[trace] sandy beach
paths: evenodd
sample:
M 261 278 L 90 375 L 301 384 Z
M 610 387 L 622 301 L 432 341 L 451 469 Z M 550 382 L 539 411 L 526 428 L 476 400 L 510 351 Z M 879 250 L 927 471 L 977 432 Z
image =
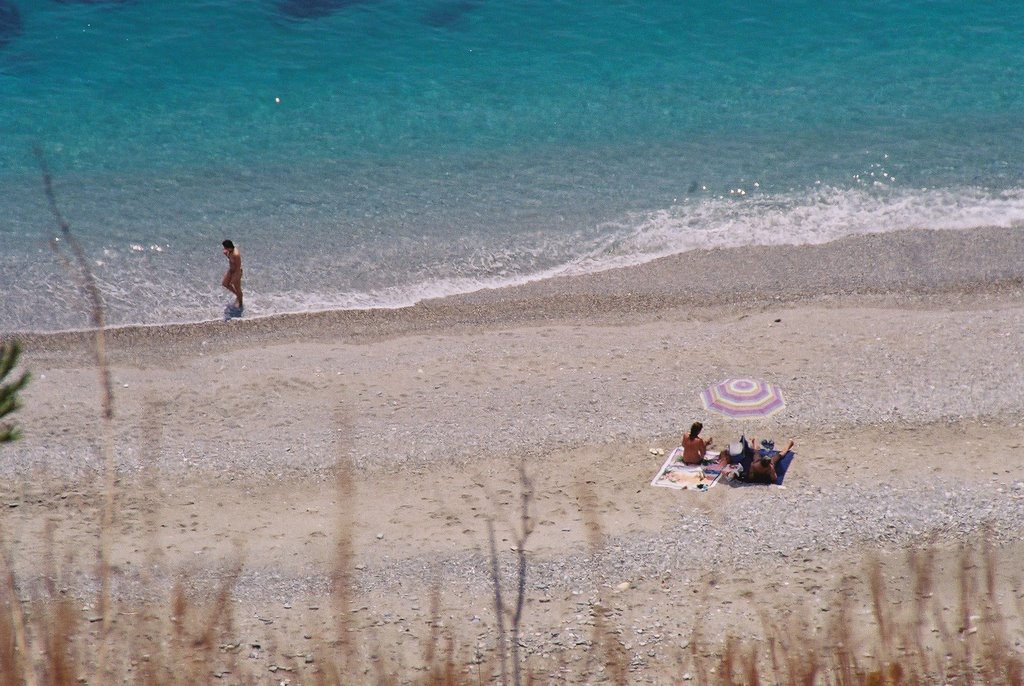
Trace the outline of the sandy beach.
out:
M 912 609 L 906 551 L 933 549 L 937 602 L 955 617 L 960 546 L 990 542 L 1017 652 L 1024 655 L 1020 573 L 1024 552 L 1024 233 L 1014 229 L 872 234 L 816 246 L 724 249 L 673 256 L 645 265 L 426 302 L 407 309 L 319 313 L 174 326 L 115 329 L 107 333 L 115 413 L 109 428 L 100 419 L 101 392 L 88 333 L 25 334 L 24 366 L 34 374 L 16 418 L 24 438 L 1 449 L 3 533 L 20 590 L 31 598 L 54 573 L 86 619 L 93 616 L 107 444 L 117 473 L 111 543 L 115 598 L 122 608 L 143 606 L 159 615 L 174 583 L 199 602 L 230 580 L 234 622 L 217 642 L 237 646 L 238 667 L 278 684 L 284 666 L 291 683 L 310 683 L 340 625 L 402 681 L 413 680 L 432 626 L 452 634 L 465 675 L 494 653 L 496 635 L 488 521 L 492 522 L 506 599 L 513 597 L 524 473 L 530 490 L 522 648 L 542 674 L 579 672 L 594 648 L 595 615 L 610 633 L 633 683 L 677 683 L 693 670 L 694 646 L 709 659 L 721 655 L 727 634 L 756 644 L 766 639 L 760 610 L 807 623 L 812 634 L 829 624 L 844 588 L 867 623 L 866 559 L 881 563 L 895 609 Z M 797 442 L 797 455 L 783 488 L 719 484 L 705 493 L 654 488 L 649 481 L 693 420 L 721 445 L 745 434 Z M 733 420 L 705 411 L 698 393 L 724 377 L 764 378 L 783 387 L 787 407 L 769 419 Z M 43 571 L 48 525 L 53 527 L 60 573 Z M 590 681 L 615 680 L 594 669 Z

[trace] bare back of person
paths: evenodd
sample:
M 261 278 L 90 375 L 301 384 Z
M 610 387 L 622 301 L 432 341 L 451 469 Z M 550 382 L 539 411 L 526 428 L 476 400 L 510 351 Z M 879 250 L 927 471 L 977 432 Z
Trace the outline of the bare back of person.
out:
M 713 439 L 704 440 L 699 434 L 703 427 L 702 423 L 696 421 L 691 427 L 689 433 L 682 435 L 681 444 L 683 449 L 682 462 L 686 464 L 697 465 L 701 464 L 705 457 L 708 446 L 712 443 Z
M 682 440 L 683 453 L 682 457 L 682 461 L 687 464 L 701 464 L 706 454 L 707 444 L 701 437 L 690 438 L 689 436 L 684 436 Z

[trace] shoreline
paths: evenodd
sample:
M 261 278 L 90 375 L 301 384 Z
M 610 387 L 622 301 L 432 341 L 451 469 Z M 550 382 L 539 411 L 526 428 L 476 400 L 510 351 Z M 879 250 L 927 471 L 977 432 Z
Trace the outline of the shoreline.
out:
M 143 346 L 163 346 L 167 341 L 194 346 L 199 342 L 227 341 L 242 335 L 269 343 L 282 341 L 299 332 L 315 336 L 333 335 L 356 341 L 369 341 L 446 330 L 546 322 L 554 320 L 604 319 L 688 309 L 697 317 L 704 308 L 723 310 L 839 300 L 910 306 L 938 299 L 938 307 L 971 306 L 970 297 L 1013 302 L 1024 290 L 1024 229 L 985 228 L 966 230 L 915 230 L 854 236 L 819 245 L 754 246 L 693 251 L 656 259 L 645 264 L 580 275 L 556 277 L 524 284 L 424 300 L 408 307 L 321 311 L 269 315 L 223 322 L 218 319 L 191 323 L 117 326 L 104 329 L 111 352 Z M 90 343 L 94 329 L 50 332 L 16 332 L 3 334 L 39 351 L 72 352 Z

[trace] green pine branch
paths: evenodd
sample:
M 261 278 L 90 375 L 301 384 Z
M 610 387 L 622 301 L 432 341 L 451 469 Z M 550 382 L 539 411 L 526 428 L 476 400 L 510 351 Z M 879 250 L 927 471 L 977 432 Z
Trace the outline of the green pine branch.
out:
M 21 351 L 18 341 L 11 341 L 3 344 L 0 348 L 0 420 L 16 411 L 21 405 L 17 395 L 29 381 L 30 376 L 28 372 L 24 372 L 17 380 L 9 383 L 2 383 L 7 377 L 17 364 Z M 0 444 L 11 442 L 19 438 L 20 432 L 14 424 L 2 423 L 0 427 Z

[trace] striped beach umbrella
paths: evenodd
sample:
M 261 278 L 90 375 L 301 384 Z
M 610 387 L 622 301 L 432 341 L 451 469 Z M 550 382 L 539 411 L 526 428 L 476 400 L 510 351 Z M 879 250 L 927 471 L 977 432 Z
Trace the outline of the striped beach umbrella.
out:
M 736 418 L 748 418 L 769 416 L 782 409 L 785 403 L 780 386 L 760 380 L 744 378 L 728 379 L 707 388 L 700 395 L 706 409 Z

